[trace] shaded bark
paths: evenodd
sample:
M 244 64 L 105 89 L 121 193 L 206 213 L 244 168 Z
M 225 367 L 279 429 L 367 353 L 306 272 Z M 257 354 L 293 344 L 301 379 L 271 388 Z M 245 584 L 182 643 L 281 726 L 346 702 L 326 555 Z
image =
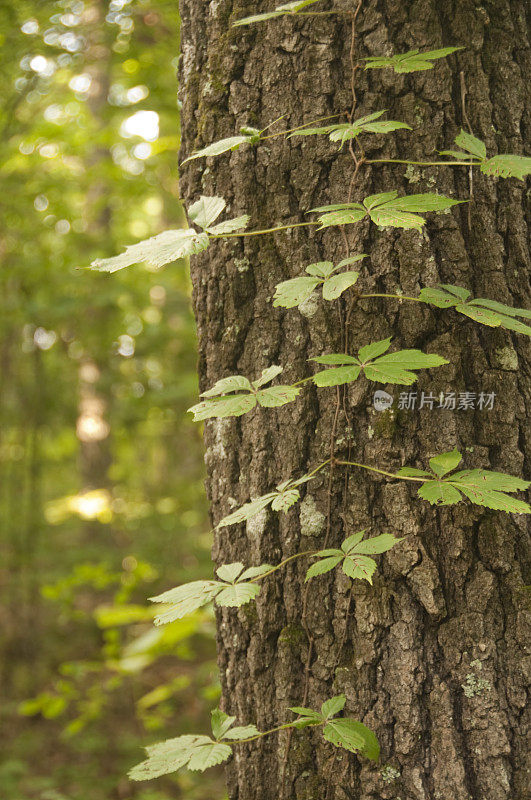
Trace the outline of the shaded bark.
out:
M 379 766 L 327 745 L 315 730 L 287 733 L 238 747 L 227 771 L 231 800 L 340 800 L 388 798 L 412 800 L 524 800 L 526 781 L 525 650 L 527 611 L 524 591 L 527 519 L 464 504 L 435 510 L 417 498 L 414 488 L 361 472 L 336 469 L 307 485 L 305 499 L 285 516 L 265 512 L 254 521 L 217 532 L 213 554 L 216 562 L 274 563 L 300 550 L 338 545 L 346 535 L 362 528 L 408 537 L 380 560 L 374 586 L 350 582 L 336 573 L 313 580 L 303 614 L 305 562 L 296 561 L 266 581 L 255 605 L 218 614 L 218 649 L 225 710 L 265 730 L 291 717 L 286 706 L 303 703 L 316 707 L 334 693 L 345 692 L 348 711 L 377 732 L 383 751 Z M 486 467 L 518 475 L 529 474 L 529 352 L 525 339 L 417 304 L 374 300 L 308 305 L 303 313 L 271 307 L 276 283 L 302 273 L 307 263 L 365 251 L 359 284 L 362 291 L 418 293 L 419 287 L 444 282 L 466 286 L 475 294 L 522 307 L 529 303 L 529 270 L 524 209 L 525 186 L 520 180 L 492 180 L 474 171 L 470 209 L 464 205 L 446 214 L 431 215 L 423 232 L 380 230 L 364 221 L 341 230 L 296 229 L 262 237 L 219 241 L 191 261 L 195 311 L 198 325 L 201 389 L 234 372 L 254 377 L 269 364 L 283 364 L 285 383 L 310 375 L 309 356 L 349 349 L 392 335 L 396 347 L 415 347 L 447 357 L 452 364 L 420 375 L 416 391 L 497 392 L 494 411 L 392 410 L 378 414 L 373 407 L 375 385 L 360 380 L 342 392 L 306 388 L 296 402 L 280 409 L 259 409 L 239 419 L 209 421 L 205 427 L 207 486 L 214 523 L 238 505 L 328 458 L 332 435 L 335 453 L 390 470 L 405 464 L 425 467 L 428 457 L 456 446 L 465 454 L 465 467 Z M 436 149 L 448 148 L 466 120 L 490 151 L 522 153 L 530 127 L 525 78 L 529 73 L 529 46 L 523 1 L 423 0 L 364 0 L 357 22 L 357 57 L 455 45 L 467 47 L 428 71 L 405 76 L 382 70 L 356 72 L 357 116 L 386 108 L 389 118 L 408 122 L 415 130 L 362 140 L 368 157 L 432 158 Z M 258 10 L 251 2 L 181 0 L 182 28 L 181 92 L 183 156 L 248 124 L 263 127 L 283 113 L 286 128 L 351 108 L 351 23 L 348 17 L 288 18 L 232 30 L 230 21 Z M 201 194 L 224 196 L 232 214 L 250 213 L 253 229 L 304 221 L 306 211 L 316 205 L 346 201 L 354 163 L 347 150 L 338 153 L 325 137 L 278 138 L 213 159 L 192 162 L 183 169 L 182 195 L 188 205 Z M 381 166 L 360 168 L 351 199 L 394 188 L 410 193 L 434 190 L 463 199 L 470 197 L 468 169 Z M 400 776 L 386 782 L 381 775 L 383 764 L 392 765 Z M 489 684 L 475 694 L 462 688 L 480 678 Z M 336 1 L 336 7 L 353 11 L 357 3 Z

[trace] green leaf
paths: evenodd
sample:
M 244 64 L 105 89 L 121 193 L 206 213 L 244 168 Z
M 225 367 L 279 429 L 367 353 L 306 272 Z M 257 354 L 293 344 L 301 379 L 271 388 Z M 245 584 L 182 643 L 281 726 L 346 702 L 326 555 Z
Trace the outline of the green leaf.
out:
M 232 728 L 224 735 L 223 739 L 236 740 L 240 740 L 249 738 L 253 736 L 258 736 L 260 733 L 254 724 L 244 726 L 239 726 Z
M 247 603 L 254 599 L 260 593 L 260 586 L 255 583 L 235 583 L 237 584 L 228 585 L 217 594 L 215 600 L 217 605 L 225 607 L 238 607 Z
M 362 579 L 367 580 L 372 586 L 372 576 L 376 568 L 376 562 L 367 556 L 363 555 L 352 554 L 345 557 L 342 564 L 343 572 L 349 577 L 353 579 Z
M 188 210 L 188 217 L 201 228 L 206 229 L 213 223 L 225 208 L 226 203 L 223 198 L 215 196 L 212 197 L 200 196 L 199 200 L 194 203 Z
M 272 499 L 275 497 L 275 493 L 271 492 L 252 501 L 245 504 L 240 508 L 221 519 L 216 527 L 218 528 L 242 522 L 252 518 L 258 514 L 264 508 L 271 503 Z
M 236 579 L 244 569 L 244 565 L 240 562 L 233 562 L 235 563 L 225 564 L 216 569 L 216 573 L 221 580 L 233 583 Z
M 337 386 L 354 381 L 359 377 L 361 370 L 361 366 L 348 366 L 333 368 L 315 373 L 312 378 L 313 382 L 319 387 L 326 387 Z
M 251 391 L 252 388 L 249 380 L 243 376 L 235 375 L 237 376 L 230 376 L 217 381 L 211 389 L 201 394 L 202 397 L 212 397 L 234 391 L 243 390 Z
M 523 180 L 525 176 L 531 174 L 531 158 L 509 154 L 501 154 L 493 157 L 481 164 L 480 169 L 486 175 L 492 175 L 504 178 L 513 177 Z
M 257 380 L 253 381 L 253 388 L 258 389 L 271 381 L 276 377 L 283 372 L 283 368 L 278 365 L 273 365 L 263 370 L 260 376 Z
M 155 625 L 162 625 L 184 617 L 211 601 L 220 590 L 223 585 L 216 581 L 194 581 L 167 591 L 159 595 L 150 598 L 151 602 L 170 604 L 169 608 L 154 618 Z
M 441 288 L 424 288 L 420 290 L 419 298 L 421 301 L 435 306 L 441 308 L 447 308 L 458 305 L 459 299 L 449 292 Z M 471 293 L 467 292 L 467 296 Z
M 352 553 L 367 554 L 380 554 L 388 551 L 398 543 L 403 540 L 403 537 L 398 537 L 388 534 L 383 534 L 365 540 L 360 542 L 349 551 L 350 556 Z
M 192 160 L 203 157 L 218 155 L 228 151 L 232 151 L 237 149 L 243 144 L 253 144 L 253 137 L 249 135 L 242 135 L 226 138 L 215 142 L 200 150 L 195 152 L 183 161 L 182 165 Z
M 344 707 L 346 702 L 346 698 L 344 694 L 342 694 L 331 698 L 323 703 L 321 707 L 321 714 L 324 719 L 328 719 L 334 716 L 341 711 Z
M 418 212 L 442 211 L 461 203 L 465 202 L 434 193 L 422 193 L 420 194 L 409 195 L 397 198 L 392 204 L 404 211 Z M 385 205 L 391 205 L 390 203 Z
M 148 239 L 127 247 L 123 254 L 107 259 L 97 259 L 91 263 L 91 269 L 104 272 L 112 273 L 134 264 L 144 262 L 155 268 L 159 268 L 169 263 L 207 249 L 209 242 L 207 234 L 198 232 L 191 228 L 185 229 L 169 230 Z
M 287 709 L 296 714 L 303 716 L 313 717 L 320 722 L 322 719 L 321 715 L 317 712 L 309 708 L 303 707 L 290 707 Z
M 375 207 L 383 204 L 389 202 L 394 201 L 398 197 L 398 193 L 396 190 L 392 190 L 392 191 L 380 193 L 375 194 L 365 197 L 363 204 L 368 210 L 372 210 Z
M 202 772 L 209 768 L 222 763 L 228 759 L 232 753 L 232 748 L 228 745 L 220 743 L 211 742 L 194 748 L 187 766 L 189 770 Z
M 496 472 L 478 469 L 461 471 L 450 476 L 449 481 L 474 503 L 496 510 L 501 510 L 510 513 L 531 513 L 531 509 L 528 504 L 508 496 L 503 492 L 510 491 L 525 490 L 530 486 L 529 482 L 512 476 Z
M 457 296 L 460 300 L 464 301 L 470 296 L 470 292 L 462 287 L 457 286 L 448 284 L 441 284 L 441 288 L 445 290 L 451 294 Z
M 257 393 L 256 398 L 259 404 L 264 407 L 278 407 L 293 401 L 297 397 L 301 390 L 297 387 L 285 385 L 276 386 L 261 390 Z
M 351 256 L 340 261 L 334 268 L 334 271 L 343 267 L 359 261 L 367 257 L 367 254 L 356 254 L 358 255 Z
M 385 68 L 391 68 L 397 73 L 407 73 L 425 70 L 432 69 L 434 65 L 432 61 L 445 57 L 459 50 L 464 49 L 461 47 L 448 47 L 435 50 L 419 53 L 418 49 L 412 50 L 402 54 L 389 57 L 372 57 L 363 59 L 367 62 L 364 69 Z
M 418 495 L 433 505 L 452 505 L 462 500 L 462 494 L 450 484 L 442 481 L 437 481 L 427 481 L 418 489 Z
M 406 229 L 415 229 L 420 230 L 425 223 L 423 218 L 413 213 L 405 212 L 394 206 L 390 205 L 384 205 L 376 208 L 369 213 L 371 220 L 380 227 L 394 227 Z
M 365 532 L 365 529 L 353 534 L 345 539 L 341 545 L 341 550 L 345 553 L 349 553 L 351 549 L 355 547 L 362 539 Z
M 391 342 L 391 337 L 378 341 L 362 347 L 358 352 L 359 361 L 363 364 L 383 354 L 389 349 Z
M 296 0 L 296 2 L 291 2 L 277 6 L 274 11 L 250 16 L 234 21 L 233 26 L 239 26 L 248 25 L 256 22 L 260 22 L 275 18 L 287 14 L 294 14 L 306 7 L 318 1 L 319 0 Z
M 334 271 L 334 267 L 333 263 L 329 261 L 323 262 L 316 262 L 311 264 L 306 267 L 306 272 L 314 277 L 325 278 L 329 275 Z
M 273 569 L 273 566 L 269 564 L 264 564 L 257 566 L 248 568 L 240 575 L 238 580 L 242 581 L 255 578 L 263 575 Z
M 320 225 L 319 230 L 329 227 L 338 225 L 338 226 L 355 223 L 366 217 L 366 210 L 358 204 L 353 204 L 353 205 L 341 210 L 333 211 L 324 214 L 318 218 Z
M 218 399 L 209 399 L 193 406 L 187 410 L 194 414 L 194 421 L 200 421 L 205 419 L 217 417 L 222 418 L 232 416 L 240 416 L 252 410 L 256 405 L 257 400 L 255 396 L 250 394 L 230 395 L 222 397 Z
M 272 509 L 275 511 L 281 511 L 285 513 L 300 499 L 300 492 L 296 489 L 292 488 L 281 492 L 276 496 L 272 502 Z
M 449 363 L 446 359 L 436 355 L 425 354 L 418 350 L 411 349 L 384 355 L 363 367 L 365 375 L 369 380 L 384 383 L 396 383 L 410 386 L 418 377 L 412 370 L 434 367 Z
M 469 133 L 468 133 L 461 129 L 460 134 L 455 139 L 455 144 L 462 148 L 481 160 L 486 159 L 486 147 L 484 143 L 476 137 Z
M 243 215 L 236 218 L 230 219 L 213 226 L 209 226 L 207 229 L 208 232 L 216 236 L 219 236 L 239 230 L 243 230 L 247 227 L 250 217 L 247 215 Z
M 427 471 L 414 468 L 406 467 L 402 467 L 396 471 L 396 476 L 413 477 L 418 477 L 429 476 L 430 473 Z
M 316 562 L 308 568 L 305 578 L 305 582 L 316 576 L 324 574 L 334 569 L 342 560 L 342 556 L 333 556 L 335 557 L 325 558 Z
M 335 745 L 354 753 L 360 752 L 371 760 L 377 761 L 380 750 L 377 738 L 374 733 L 360 722 L 347 718 L 341 718 L 329 721 L 325 726 L 323 730 L 323 735 L 325 739 Z
M 462 455 L 454 447 L 454 450 L 437 455 L 429 460 L 430 467 L 435 474 L 439 477 L 443 477 L 447 473 L 453 470 L 458 466 L 462 459 Z
M 218 708 L 211 711 L 211 726 L 213 735 L 215 739 L 221 739 L 236 720 L 236 716 L 229 716 Z
M 329 301 L 337 299 L 344 291 L 356 283 L 359 276 L 359 272 L 345 272 L 343 273 L 335 274 L 326 279 L 323 285 L 323 299 Z
M 199 748 L 208 743 L 212 743 L 210 737 L 187 735 L 167 740 L 147 748 L 148 758 L 133 768 L 128 774 L 130 779 L 137 781 L 152 779 L 175 771 L 187 765 L 193 753 Z
M 291 308 L 299 305 L 308 299 L 321 281 L 317 278 L 303 276 L 285 281 L 277 285 L 275 292 L 273 306 L 279 306 Z

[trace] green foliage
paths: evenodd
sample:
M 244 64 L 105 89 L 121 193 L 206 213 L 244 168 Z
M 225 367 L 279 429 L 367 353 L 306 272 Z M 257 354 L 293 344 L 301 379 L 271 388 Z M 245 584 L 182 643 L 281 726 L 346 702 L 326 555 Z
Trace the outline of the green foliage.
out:
M 476 504 L 509 513 L 531 513 L 531 508 L 527 503 L 511 497 L 505 493 L 528 489 L 530 482 L 498 472 L 479 469 L 465 470 L 453 472 L 462 460 L 461 454 L 456 449 L 431 458 L 429 463 L 433 474 L 433 479 L 426 478 L 418 491 L 418 495 L 433 505 L 452 505 L 463 500 L 463 495 Z M 430 473 L 403 468 L 397 471 L 397 477 L 428 476 Z
M 281 483 L 276 486 L 276 490 L 268 493 L 245 504 L 240 508 L 228 515 L 222 518 L 216 527 L 218 528 L 246 521 L 252 518 L 258 514 L 270 504 L 273 510 L 287 512 L 291 506 L 299 500 L 300 496 L 298 489 L 295 488 L 312 479 L 309 475 L 305 475 L 300 478 L 295 480 L 289 480 Z
M 294 132 L 288 137 L 327 134 L 332 142 L 340 141 L 342 147 L 345 142 L 355 138 L 362 133 L 388 133 L 400 129 L 406 129 L 411 130 L 410 126 L 404 123 L 391 120 L 387 121 L 383 120 L 377 121 L 385 112 L 385 109 L 357 119 L 350 123 L 338 123 L 320 127 L 307 128 Z
M 348 537 L 342 544 L 340 549 L 331 548 L 319 551 L 314 555 L 320 559 L 311 565 L 307 571 L 305 580 L 307 581 L 314 577 L 329 572 L 340 564 L 344 573 L 352 579 L 365 579 L 372 585 L 372 576 L 376 568 L 376 562 L 367 555 L 379 554 L 387 551 L 402 540 L 389 534 L 383 534 L 362 541 L 365 529 Z
M 320 712 L 304 707 L 292 707 L 288 709 L 301 717 L 293 723 L 293 727 L 300 729 L 310 726 L 323 726 L 323 737 L 332 744 L 354 753 L 360 753 L 374 761 L 378 760 L 380 750 L 378 741 L 374 733 L 360 722 L 349 718 L 338 718 L 334 716 L 344 708 L 346 700 L 344 694 L 332 698 L 322 704 Z
M 196 581 L 174 588 L 154 597 L 150 598 L 152 602 L 165 604 L 169 607 L 155 618 L 155 625 L 162 625 L 168 623 L 192 613 L 213 600 L 219 607 L 239 607 L 253 600 L 259 594 L 260 586 L 250 580 L 274 569 L 270 565 L 266 564 L 245 569 L 243 564 L 239 562 L 223 565 L 215 571 L 221 581 Z
M 434 367 L 449 363 L 446 359 L 436 355 L 425 354 L 415 349 L 408 349 L 389 354 L 383 355 L 390 348 L 391 339 L 389 338 L 361 348 L 358 353 L 358 358 L 345 354 L 333 354 L 316 357 L 309 359 L 320 364 L 339 365 L 334 368 L 318 372 L 313 377 L 314 382 L 318 387 L 331 386 L 336 386 L 356 380 L 363 371 L 368 380 L 384 383 L 393 383 L 407 385 L 412 384 L 418 377 L 413 370 Z
M 235 151 L 243 144 L 256 145 L 260 140 L 260 130 L 253 128 L 249 129 L 240 129 L 240 135 L 227 138 L 215 142 L 200 150 L 195 152 L 182 162 L 183 165 L 192 160 L 203 157 L 214 156 L 230 151 Z
M 194 421 L 199 421 L 210 418 L 217 417 L 222 418 L 232 416 L 240 416 L 252 410 L 257 405 L 265 407 L 277 407 L 293 401 L 301 391 L 298 387 L 286 385 L 278 385 L 265 389 L 261 388 L 264 384 L 268 383 L 283 371 L 282 367 L 274 365 L 264 370 L 260 378 L 252 382 L 242 376 L 231 376 L 217 382 L 214 387 L 201 395 L 208 398 L 188 409 L 194 416 Z
M 455 200 L 435 193 L 426 193 L 399 197 L 397 191 L 390 191 L 369 196 L 364 199 L 362 203 L 354 203 L 340 204 L 314 208 L 311 212 L 326 212 L 319 217 L 320 229 L 337 225 L 351 224 L 359 221 L 368 215 L 373 222 L 381 227 L 394 227 L 420 230 L 425 223 L 424 219 L 419 216 L 419 212 L 443 211 L 464 201 Z
M 391 68 L 397 73 L 407 73 L 432 69 L 434 65 L 432 62 L 465 48 L 459 47 L 448 47 L 435 50 L 421 52 L 417 49 L 412 50 L 402 54 L 389 57 L 371 57 L 363 59 L 366 61 L 365 69 L 387 68 Z
M 452 308 L 456 311 L 480 323 L 490 327 L 500 327 L 520 333 L 531 335 L 531 327 L 514 318 L 518 316 L 531 319 L 531 311 L 523 309 L 511 307 L 493 300 L 481 298 L 469 300 L 471 293 L 467 290 L 460 287 L 442 283 L 438 288 L 424 288 L 420 291 L 419 299 L 426 303 L 442 308 Z
M 487 175 L 506 178 L 513 177 L 523 180 L 527 174 L 531 174 L 531 158 L 512 154 L 501 154 L 487 159 L 487 153 L 485 144 L 480 139 L 462 130 L 455 140 L 455 144 L 464 149 L 460 151 L 448 150 L 440 151 L 440 155 L 447 155 L 460 160 L 470 159 L 472 163 L 479 164 L 481 172 Z
M 334 266 L 332 262 L 327 261 L 310 264 L 306 269 L 310 277 L 303 276 L 285 281 L 277 285 L 273 305 L 288 308 L 299 306 L 309 298 L 317 287 L 321 285 L 323 299 L 329 301 L 337 299 L 346 289 L 355 284 L 359 276 L 358 272 L 350 271 L 338 273 L 341 268 L 365 258 L 365 253 L 344 259 Z
M 286 15 L 287 14 L 295 14 L 308 6 L 318 2 L 318 0 L 295 0 L 294 2 L 290 2 L 277 6 L 274 11 L 263 13 L 242 18 L 234 22 L 232 26 L 242 26 L 251 24 L 256 22 L 260 22 Z
M 185 735 L 164 741 L 146 748 L 147 759 L 134 767 L 128 774 L 131 780 L 139 781 L 151 779 L 174 772 L 184 767 L 192 771 L 201 771 L 226 761 L 232 753 L 232 749 L 229 745 L 214 741 L 208 736 Z
M 169 263 L 199 253 L 209 246 L 209 237 L 216 237 L 243 229 L 248 225 L 249 217 L 245 215 L 212 225 L 227 205 L 221 197 L 202 197 L 189 208 L 188 217 L 204 232 L 198 232 L 192 228 L 165 231 L 155 236 L 127 247 L 123 254 L 108 259 L 97 259 L 91 263 L 91 268 L 98 271 L 112 273 L 136 263 L 144 262 L 155 268 L 159 268 Z

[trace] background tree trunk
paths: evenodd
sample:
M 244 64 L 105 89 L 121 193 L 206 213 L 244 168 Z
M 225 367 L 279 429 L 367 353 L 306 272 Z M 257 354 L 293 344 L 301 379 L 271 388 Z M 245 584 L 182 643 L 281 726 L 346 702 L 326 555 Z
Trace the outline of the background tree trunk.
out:
M 436 510 L 419 500 L 411 487 L 366 473 L 338 468 L 307 485 L 305 499 L 285 516 L 270 513 L 215 534 L 214 561 L 275 562 L 300 550 L 338 545 L 347 534 L 363 528 L 408 537 L 380 560 L 374 587 L 333 573 L 314 580 L 306 599 L 303 581 L 306 564 L 298 560 L 266 581 L 255 606 L 218 613 L 218 648 L 225 710 L 264 730 L 290 718 L 289 704 L 317 706 L 334 693 L 345 692 L 348 712 L 376 731 L 383 749 L 380 766 L 328 746 L 316 730 L 279 734 L 239 748 L 227 771 L 231 800 L 334 800 L 384 798 L 420 800 L 523 800 L 525 792 L 525 594 L 522 590 L 527 519 L 464 504 Z M 525 475 L 524 453 L 529 454 L 529 351 L 523 338 L 416 304 L 374 300 L 308 303 L 303 313 L 271 307 L 277 282 L 301 274 L 309 262 L 366 252 L 359 283 L 364 291 L 413 293 L 442 281 L 467 287 L 476 295 L 524 307 L 530 298 L 522 181 L 490 179 L 474 171 L 472 202 L 445 214 L 431 215 L 423 232 L 370 228 L 367 222 L 320 232 L 312 228 L 219 242 L 191 261 L 199 339 L 201 389 L 234 372 L 254 377 L 272 363 L 284 365 L 284 383 L 312 373 L 307 358 L 325 352 L 354 352 L 360 345 L 392 335 L 397 347 L 416 347 L 448 357 L 452 364 L 422 374 L 414 391 L 497 392 L 494 411 L 392 410 L 378 414 L 373 407 L 375 385 L 359 380 L 344 391 L 305 389 L 298 400 L 282 409 L 258 409 L 242 418 L 210 421 L 205 426 L 207 485 L 214 523 L 234 507 L 327 459 L 330 451 L 391 470 L 405 464 L 425 467 L 428 457 L 456 446 L 465 454 L 465 465 Z M 384 70 L 355 71 L 356 116 L 388 108 L 388 118 L 408 122 L 415 131 L 362 139 L 368 157 L 431 158 L 469 124 L 490 151 L 523 153 L 522 136 L 531 129 L 524 100 L 530 59 L 523 0 L 363 0 L 356 24 L 356 57 L 463 44 L 467 49 L 437 63 L 433 70 L 403 76 Z M 181 0 L 182 28 L 181 92 L 183 156 L 248 124 L 262 127 L 283 114 L 285 128 L 352 108 L 350 17 L 283 18 L 245 28 L 230 28 L 233 20 L 273 5 L 230 0 Z M 346 201 L 354 165 L 347 148 L 340 152 L 324 137 L 279 138 L 212 159 L 193 161 L 183 169 L 182 196 L 188 205 L 201 194 L 224 196 L 232 214 L 250 213 L 253 229 L 306 220 L 305 211 L 317 205 Z M 467 168 L 416 169 L 386 165 L 359 169 L 351 199 L 394 188 L 410 193 L 436 190 L 466 200 L 471 192 Z M 358 2 L 337 0 L 334 7 L 354 11 Z M 384 764 L 392 765 L 401 776 L 382 773 Z M 396 401 L 401 387 L 390 387 Z

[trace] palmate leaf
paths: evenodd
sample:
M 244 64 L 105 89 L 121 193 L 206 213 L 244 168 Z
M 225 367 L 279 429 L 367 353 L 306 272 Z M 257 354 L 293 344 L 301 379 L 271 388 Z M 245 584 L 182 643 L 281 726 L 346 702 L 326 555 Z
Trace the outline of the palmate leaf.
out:
M 401 197 L 394 196 L 384 200 L 385 195 L 376 195 L 365 198 L 364 203 L 373 222 L 382 227 L 396 227 L 408 229 L 415 228 L 419 230 L 425 224 L 425 220 L 419 216 L 417 212 L 442 211 L 462 202 L 457 200 L 433 193 L 423 193 Z
M 134 264 L 144 262 L 155 268 L 159 268 L 171 262 L 200 252 L 208 247 L 209 239 L 207 233 L 199 233 L 193 229 L 185 229 L 169 230 L 148 239 L 127 247 L 123 254 L 105 259 L 97 259 L 91 263 L 90 268 L 97 271 L 112 273 Z
M 519 308 L 513 308 L 497 301 L 481 298 L 468 300 L 470 292 L 460 287 L 445 284 L 437 288 L 422 288 L 418 298 L 423 302 L 442 308 L 448 308 L 453 307 L 455 311 L 489 327 L 500 327 L 527 335 L 531 335 L 531 327 L 514 317 L 520 317 L 531 319 L 531 311 Z
M 260 131 L 257 129 L 247 129 L 251 132 L 247 133 L 240 132 L 240 135 L 226 138 L 217 141 L 200 150 L 193 153 L 182 162 L 183 165 L 189 161 L 203 157 L 214 156 L 230 151 L 237 150 L 241 145 L 246 144 L 254 145 L 260 140 Z
M 512 154 L 500 154 L 487 159 L 486 146 L 481 140 L 471 134 L 462 130 L 454 141 L 457 145 L 463 148 L 463 151 L 444 150 L 438 152 L 442 155 L 448 155 L 459 160 L 472 159 L 480 166 L 480 170 L 486 175 L 505 178 L 514 177 L 521 180 L 531 173 L 531 158 Z
M 340 549 L 329 549 L 320 551 L 315 554 L 320 560 L 311 565 L 307 571 L 305 581 L 332 570 L 340 564 L 344 573 L 352 579 L 364 579 L 372 584 L 372 576 L 376 568 L 376 562 L 366 554 L 380 554 L 389 550 L 403 539 L 387 534 L 383 534 L 362 541 L 365 531 L 363 530 L 348 537 L 342 544 Z
M 445 359 L 437 355 L 426 354 L 416 349 L 404 350 L 389 354 L 385 354 L 392 340 L 388 338 L 365 346 L 358 351 L 358 360 L 352 356 L 340 354 L 331 354 L 310 359 L 323 364 L 337 364 L 342 366 L 316 373 L 311 380 L 319 387 L 340 385 L 357 379 L 362 370 L 368 379 L 376 382 L 409 385 L 415 381 L 418 377 L 413 370 L 428 368 L 450 363 Z
M 169 604 L 169 608 L 154 618 L 155 625 L 162 625 L 182 618 L 210 602 L 219 591 L 221 584 L 216 581 L 195 581 L 167 591 L 159 595 L 150 598 L 151 602 Z
M 295 14 L 304 8 L 319 1 L 317 0 L 297 0 L 277 6 L 274 11 L 254 15 L 239 19 L 233 23 L 233 26 L 242 26 L 264 21 L 288 14 Z
M 371 220 L 376 224 L 382 227 L 395 227 L 409 229 L 414 228 L 420 230 L 426 221 L 419 214 L 424 212 L 437 211 L 443 211 L 457 204 L 464 202 L 433 193 L 424 193 L 399 197 L 396 191 L 368 195 L 362 203 L 339 204 L 314 208 L 310 212 L 324 212 L 318 219 L 320 225 L 319 230 L 330 226 L 350 224 L 360 221 L 368 214 Z
M 211 711 L 211 726 L 213 735 L 216 740 L 222 738 L 236 720 L 236 716 L 230 716 L 218 708 Z
M 324 719 L 328 719 L 334 716 L 341 711 L 344 707 L 346 702 L 346 698 L 344 694 L 342 694 L 331 698 L 323 703 L 321 707 L 321 714 Z
M 351 752 L 356 753 L 360 752 L 372 761 L 377 761 L 379 756 L 380 749 L 378 741 L 374 733 L 359 721 L 348 718 L 340 718 L 329 721 L 325 726 L 323 730 L 323 735 L 325 739 L 337 747 L 341 747 Z
M 242 522 L 252 518 L 258 514 L 269 505 L 276 511 L 281 511 L 286 513 L 292 505 L 300 499 L 300 493 L 296 487 L 310 480 L 311 476 L 305 475 L 298 479 L 286 481 L 278 485 L 275 491 L 270 492 L 249 502 L 230 514 L 222 518 L 216 527 L 218 528 Z
M 241 416 L 254 408 L 257 404 L 264 407 L 278 407 L 294 400 L 300 392 L 299 387 L 280 385 L 265 389 L 260 388 L 282 372 L 282 367 L 275 365 L 263 370 L 259 379 L 251 382 L 243 376 L 232 376 L 220 380 L 209 390 L 201 396 L 208 398 L 187 410 L 194 414 L 194 421 L 218 417 Z M 227 392 L 241 390 L 238 394 L 232 394 Z
M 435 65 L 431 62 L 447 56 L 464 48 L 460 47 L 448 47 L 420 53 L 418 49 L 412 50 L 402 54 L 389 57 L 371 57 L 363 59 L 366 61 L 365 69 L 386 68 L 391 68 L 397 73 L 407 73 L 431 69 Z
M 360 273 L 351 271 L 340 273 L 336 272 L 343 267 L 361 260 L 366 257 L 366 254 L 360 254 L 343 260 L 336 265 L 331 262 L 320 262 L 308 265 L 306 271 L 310 277 L 302 276 L 282 282 L 276 286 L 273 305 L 289 308 L 299 306 L 307 300 L 318 286 L 322 287 L 323 299 L 329 301 L 336 299 L 348 288 L 356 283 Z
M 233 751 L 230 746 L 218 743 L 206 736 L 199 736 L 187 735 L 174 738 L 146 748 L 148 756 L 146 760 L 135 766 L 128 774 L 130 779 L 137 781 L 150 779 L 174 772 L 186 766 L 190 769 L 201 771 L 209 767 L 227 760 Z
M 249 583 L 245 582 L 228 585 L 219 592 L 215 599 L 217 605 L 225 607 L 239 607 L 253 600 L 260 593 L 260 586 L 255 583 Z
M 531 513 L 531 508 L 527 503 L 511 497 L 505 493 L 528 489 L 530 483 L 519 478 L 494 471 L 480 469 L 464 470 L 457 472 L 451 472 L 461 462 L 461 454 L 455 450 L 430 458 L 430 465 L 434 473 L 434 479 L 425 481 L 418 491 L 419 496 L 434 505 L 452 505 L 461 501 L 464 495 L 475 504 L 510 513 Z M 417 471 L 407 468 L 398 471 L 397 476 L 405 476 Z M 418 471 L 420 477 L 426 475 L 422 471 Z
M 350 123 L 338 123 L 316 128 L 305 128 L 301 130 L 293 132 L 289 137 L 328 134 L 331 142 L 340 141 L 342 146 L 347 141 L 356 137 L 362 133 L 386 133 L 401 129 L 407 129 L 411 130 L 411 127 L 405 123 L 392 120 L 376 121 L 385 113 L 385 109 L 360 118 Z
M 188 216 L 190 220 L 203 229 L 208 229 L 210 226 L 219 216 L 226 207 L 226 203 L 223 198 L 216 196 L 209 197 L 205 196 L 200 196 L 199 200 L 192 204 L 188 210 Z

